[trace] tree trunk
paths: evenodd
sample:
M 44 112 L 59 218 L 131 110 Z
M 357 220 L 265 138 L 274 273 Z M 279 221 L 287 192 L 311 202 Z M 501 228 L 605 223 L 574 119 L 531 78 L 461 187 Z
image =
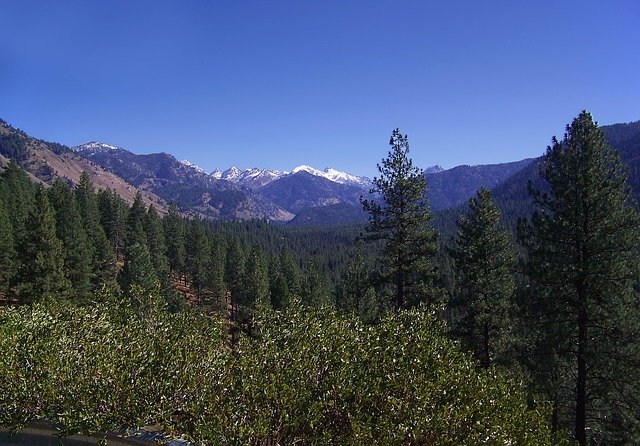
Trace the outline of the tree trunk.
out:
M 579 306 L 578 315 L 578 334 L 577 357 L 577 372 L 576 403 L 575 436 L 580 446 L 586 446 L 587 442 L 586 435 L 586 353 L 587 331 L 587 315 L 584 285 L 580 284 L 578 287 L 578 302 Z

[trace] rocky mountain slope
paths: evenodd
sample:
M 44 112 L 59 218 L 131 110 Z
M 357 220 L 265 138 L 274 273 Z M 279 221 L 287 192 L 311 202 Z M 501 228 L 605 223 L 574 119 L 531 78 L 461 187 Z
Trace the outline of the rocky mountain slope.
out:
M 119 176 L 136 186 L 153 192 L 168 202 L 173 201 L 184 212 L 208 218 L 239 219 L 267 219 L 273 221 L 289 221 L 293 215 L 262 196 L 230 182 L 219 179 L 188 163 L 179 161 L 172 155 L 165 153 L 158 153 L 142 155 L 133 153 L 125 149 L 98 142 L 91 142 L 74 148 L 75 152 Z
M 96 188 L 101 189 L 109 188 L 115 191 L 127 201 L 132 202 L 136 192 L 140 190 L 147 204 L 153 204 L 162 213 L 165 209 L 165 202 L 154 193 L 140 189 L 111 172 L 75 153 L 69 148 L 60 144 L 48 142 L 31 137 L 24 132 L 13 127 L 4 121 L 0 120 L 0 154 L 5 162 L 10 159 L 15 161 L 32 176 L 43 182 L 48 184 L 57 178 L 61 178 L 72 184 L 77 184 L 82 172 L 87 172 Z

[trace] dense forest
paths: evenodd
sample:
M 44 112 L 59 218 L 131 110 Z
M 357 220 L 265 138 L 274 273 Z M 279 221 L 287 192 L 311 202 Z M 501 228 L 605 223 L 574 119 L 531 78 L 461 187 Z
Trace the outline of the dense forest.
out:
M 35 182 L 13 161 L 0 174 L 0 344 L 0 425 L 18 428 L 33 420 L 46 420 L 62 427 L 62 433 L 100 434 L 113 429 L 158 424 L 168 433 L 208 444 L 611 444 L 640 443 L 640 308 L 637 258 L 640 221 L 625 167 L 589 114 L 583 111 L 569 126 L 563 140 L 553 139 L 526 194 L 532 205 L 506 222 L 490 190 L 481 188 L 466 206 L 435 217 L 426 198 L 427 179 L 411 162 L 408 139 L 397 128 L 392 134 L 389 154 L 379 166 L 380 176 L 374 179 L 375 199 L 361 200 L 369 219 L 366 225 L 309 228 L 276 226 L 261 220 L 241 222 L 185 218 L 172 204 L 164 217 L 138 194 L 131 205 L 111 189 L 96 190 L 85 173 L 75 185 L 58 178 L 49 185 Z

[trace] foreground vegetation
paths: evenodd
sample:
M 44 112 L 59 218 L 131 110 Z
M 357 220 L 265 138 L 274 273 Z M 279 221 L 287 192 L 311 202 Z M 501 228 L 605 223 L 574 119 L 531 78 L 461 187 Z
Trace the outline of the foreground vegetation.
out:
M 159 424 L 169 431 L 206 444 L 256 444 L 268 438 L 281 444 L 430 444 L 473 445 L 481 443 L 542 445 L 552 443 L 546 406 L 529 409 L 521 383 L 494 369 L 483 371 L 448 338 L 432 314 L 421 308 L 386 316 L 377 326 L 366 326 L 355 317 L 339 316 L 331 310 L 291 310 L 282 313 L 266 312 L 259 318 L 259 337 L 243 337 L 234 353 L 227 347 L 224 321 L 203 316 L 190 309 L 170 313 L 163 306 L 161 297 L 153 294 L 138 296 L 139 308 L 129 299 L 102 295 L 97 302 L 86 305 L 50 301 L 1 310 L 0 317 L 0 424 L 17 427 L 32 420 L 45 420 L 65 426 L 65 433 L 98 433 L 124 426 Z

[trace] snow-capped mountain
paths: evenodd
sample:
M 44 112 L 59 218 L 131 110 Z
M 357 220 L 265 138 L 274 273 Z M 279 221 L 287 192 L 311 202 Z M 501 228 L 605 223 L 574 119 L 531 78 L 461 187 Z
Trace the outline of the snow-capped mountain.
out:
M 242 185 L 251 188 L 259 188 L 285 176 L 297 173 L 303 171 L 315 176 L 324 178 L 336 183 L 350 185 L 365 188 L 369 188 L 371 184 L 371 180 L 365 177 L 361 177 L 357 176 L 331 168 L 327 168 L 320 170 L 307 165 L 302 165 L 295 168 L 290 172 L 277 170 L 253 168 L 242 170 L 235 166 L 224 171 L 216 169 L 210 173 L 214 178 L 228 181 Z
M 87 153 L 94 152 L 99 152 L 116 150 L 124 150 L 122 148 L 108 144 L 96 141 L 92 141 L 74 147 L 71 149 L 77 152 L 83 151 Z
M 360 177 L 328 167 L 321 171 L 307 165 L 301 165 L 292 170 L 292 174 L 301 171 L 305 171 L 313 175 L 323 177 L 333 182 L 367 188 L 371 185 L 371 180 L 366 177 Z
M 251 168 L 242 170 L 235 166 L 234 166 L 224 171 L 217 169 L 213 170 L 210 175 L 217 179 L 225 180 L 234 183 L 253 189 L 260 188 L 288 173 L 282 171 L 267 169 Z
M 189 161 L 185 159 L 185 160 L 180 161 L 182 164 L 188 167 L 190 167 L 201 173 L 206 173 L 206 171 L 199 166 L 195 164 L 194 164 Z

